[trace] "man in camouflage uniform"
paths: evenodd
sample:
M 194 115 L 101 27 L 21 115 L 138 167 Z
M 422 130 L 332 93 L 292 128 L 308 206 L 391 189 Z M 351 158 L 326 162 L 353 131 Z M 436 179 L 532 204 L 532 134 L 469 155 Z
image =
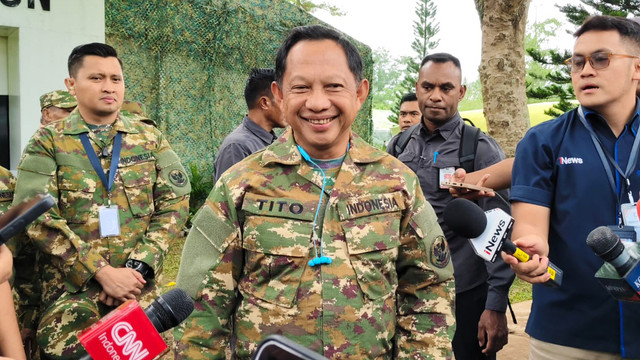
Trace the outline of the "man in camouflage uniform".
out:
M 70 114 L 77 105 L 76 98 L 67 91 L 61 90 L 56 90 L 44 94 L 40 97 L 41 117 L 41 121 L 40 119 L 41 126 L 45 126 L 52 122 L 57 121 L 66 117 Z
M 70 77 L 65 80 L 70 93 L 78 99 L 78 107 L 65 119 L 42 128 L 30 139 L 20 164 L 14 203 L 42 191 L 48 191 L 59 203 L 29 227 L 28 234 L 47 258 L 44 262 L 54 266 L 43 274 L 43 313 L 38 329 L 37 340 L 47 358 L 58 359 L 75 358 L 85 353 L 77 338 L 78 333 L 112 310 L 114 306 L 129 299 L 137 299 L 144 308 L 155 296 L 164 258 L 171 244 L 179 234 L 187 219 L 190 184 L 179 159 L 159 130 L 119 111 L 124 95 L 124 83 L 121 63 L 114 48 L 104 44 L 94 43 L 76 47 L 68 59 Z
M 271 88 L 291 128 L 270 146 L 238 163 L 222 176 L 197 214 L 183 251 L 177 283 L 197 301 L 195 312 L 176 330 L 176 357 L 182 359 L 230 359 L 234 350 L 237 358 L 248 359 L 265 336 L 280 333 L 330 359 L 445 359 L 451 356 L 451 341 L 455 327 L 452 309 L 454 298 L 453 270 L 447 245 L 433 210 L 425 200 L 416 177 L 406 166 L 386 153 L 371 147 L 351 131 L 351 125 L 368 94 L 369 84 L 362 76 L 362 62 L 356 47 L 334 30 L 316 25 L 294 28 L 279 50 L 276 61 L 276 79 Z

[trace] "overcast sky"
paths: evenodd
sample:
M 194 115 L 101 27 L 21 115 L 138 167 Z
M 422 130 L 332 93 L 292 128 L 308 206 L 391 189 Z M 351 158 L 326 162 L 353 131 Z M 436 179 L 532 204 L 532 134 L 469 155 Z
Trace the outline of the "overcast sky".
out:
M 410 45 L 413 39 L 413 21 L 417 19 L 415 12 L 416 0 L 317 0 L 335 5 L 347 13 L 345 16 L 335 17 L 323 11 L 317 11 L 314 15 L 375 49 L 380 48 L 388 49 L 393 56 L 413 55 Z M 448 52 L 456 56 L 462 61 L 463 77 L 467 82 L 477 79 L 477 71 L 481 55 L 481 32 L 479 20 L 473 0 L 432 0 L 437 7 L 436 21 L 441 25 L 437 38 L 441 41 L 434 52 Z M 543 21 L 548 18 L 555 18 L 566 24 L 565 17 L 554 4 L 579 3 L 579 0 L 532 0 L 529 10 L 528 23 Z M 558 35 L 554 42 L 561 49 L 570 49 L 573 45 L 572 36 L 565 30 L 576 30 L 568 24 Z

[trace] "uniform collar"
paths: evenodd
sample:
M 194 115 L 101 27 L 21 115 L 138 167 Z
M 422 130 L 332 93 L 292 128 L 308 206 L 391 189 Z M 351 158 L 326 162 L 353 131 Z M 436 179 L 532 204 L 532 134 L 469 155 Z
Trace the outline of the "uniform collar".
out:
M 289 126 L 282 135 L 271 145 L 266 148 L 262 156 L 262 162 L 264 166 L 270 163 L 275 163 L 287 165 L 297 165 L 302 162 L 302 158 L 296 146 L 292 133 L 292 130 Z M 369 145 L 356 134 L 351 132 L 350 146 L 348 155 L 354 163 L 371 163 L 379 160 L 389 154 L 374 148 Z
M 89 127 L 82 117 L 77 108 L 76 107 L 64 121 L 64 127 L 63 134 L 70 135 L 74 135 L 89 132 Z M 113 127 L 117 132 L 134 133 L 140 132 L 135 127 L 130 116 L 122 113 L 119 113 L 113 126 Z
M 424 117 L 422 119 L 420 124 L 421 128 L 420 133 L 427 137 L 431 136 L 437 133 L 441 135 L 445 140 L 459 127 L 464 120 L 462 119 L 460 114 L 457 111 L 456 114 L 452 117 L 445 123 L 438 128 L 432 133 L 430 132 L 425 124 Z
M 274 141 L 276 137 L 275 132 L 268 132 L 252 120 L 246 115 L 243 120 L 243 124 L 249 131 L 262 140 L 266 143 L 270 144 Z
M 636 103 L 634 112 L 631 117 L 628 121 L 626 126 L 631 126 L 631 130 L 635 136 L 638 132 L 638 128 L 640 127 L 640 99 L 636 96 Z M 599 125 L 605 126 L 609 128 L 605 120 L 600 114 L 593 110 L 585 107 L 581 105 L 584 115 L 585 119 L 586 119 L 593 124 L 594 122 L 598 122 Z

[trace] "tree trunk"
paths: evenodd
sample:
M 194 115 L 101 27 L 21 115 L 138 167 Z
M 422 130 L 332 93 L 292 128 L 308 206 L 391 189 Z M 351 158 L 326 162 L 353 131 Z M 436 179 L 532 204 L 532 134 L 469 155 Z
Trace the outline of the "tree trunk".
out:
M 484 113 L 489 133 L 501 145 L 507 156 L 513 156 L 517 144 L 529 127 L 529 116 L 527 108 L 526 86 L 525 77 L 526 71 L 524 42 L 528 8 L 531 0 L 474 0 L 480 19 L 482 31 L 482 50 L 481 63 L 478 70 L 482 88 Z

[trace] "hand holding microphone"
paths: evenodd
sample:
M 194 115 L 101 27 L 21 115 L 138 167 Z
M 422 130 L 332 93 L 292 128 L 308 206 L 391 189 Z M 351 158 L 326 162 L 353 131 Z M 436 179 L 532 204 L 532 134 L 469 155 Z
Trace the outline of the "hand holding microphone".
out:
M 129 301 L 108 314 L 95 324 L 81 333 L 79 339 L 89 354 L 80 359 L 110 360 L 116 358 L 141 360 L 154 358 L 165 351 L 167 346 L 158 334 L 178 325 L 190 315 L 194 308 L 194 302 L 185 291 L 179 288 L 175 288 L 160 296 L 148 307 L 143 311 L 135 300 Z
M 505 262 L 509 264 L 519 277 L 531 283 L 542 283 L 554 287 L 560 286 L 562 282 L 563 272 L 546 258 L 542 258 L 537 253 L 545 253 L 545 249 L 540 248 L 541 241 L 536 238 L 524 237 L 518 240 L 518 247 L 508 239 L 514 222 L 512 217 L 500 209 L 492 209 L 485 212 L 476 204 L 468 200 L 459 198 L 448 203 L 444 211 L 444 221 L 452 230 L 461 236 L 468 238 L 476 254 L 487 261 L 494 262 L 499 252 L 502 251 L 511 256 L 502 255 Z M 534 253 L 532 257 L 527 251 Z

